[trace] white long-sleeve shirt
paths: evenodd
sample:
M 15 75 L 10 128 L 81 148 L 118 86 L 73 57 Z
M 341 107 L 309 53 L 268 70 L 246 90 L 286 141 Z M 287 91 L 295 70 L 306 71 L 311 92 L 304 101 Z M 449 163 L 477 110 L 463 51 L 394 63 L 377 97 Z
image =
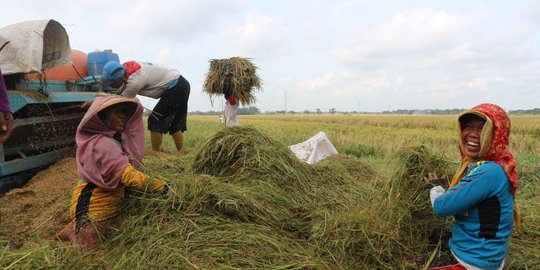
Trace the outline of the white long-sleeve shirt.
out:
M 169 83 L 176 79 L 180 76 L 180 72 L 175 69 L 168 68 L 150 63 L 139 62 L 141 68 L 129 76 L 126 83 L 123 87 L 122 96 L 126 97 L 133 98 L 137 95 L 140 95 L 149 97 L 159 99 L 164 91 L 166 90 Z

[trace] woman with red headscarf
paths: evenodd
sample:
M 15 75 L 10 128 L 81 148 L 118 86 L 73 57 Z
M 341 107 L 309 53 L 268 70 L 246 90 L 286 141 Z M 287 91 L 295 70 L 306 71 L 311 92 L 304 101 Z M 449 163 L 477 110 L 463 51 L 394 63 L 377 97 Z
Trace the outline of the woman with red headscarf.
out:
M 441 179 L 431 172 L 426 179 L 434 184 L 430 191 L 430 198 L 435 213 L 441 216 L 454 216 L 455 220 L 452 230 L 452 236 L 448 243 L 454 262 L 450 265 L 430 269 L 487 269 L 492 270 L 503 269 L 508 250 L 509 238 L 515 227 L 519 227 L 519 212 L 514 200 L 518 182 L 515 159 L 509 149 L 510 119 L 504 110 L 497 105 L 484 103 L 476 106 L 471 109 L 460 114 L 457 119 L 459 140 L 459 147 L 462 159 L 460 168 L 453 178 L 447 191 L 440 185 Z
M 96 98 L 82 120 L 77 129 L 76 133 L 77 153 L 76 151 L 77 170 L 81 179 L 74 189 L 71 202 L 70 213 L 71 223 L 62 231 L 57 236 L 60 240 L 75 243 L 85 250 L 95 249 L 101 242 L 100 236 L 108 236 L 119 220 L 119 208 L 124 199 L 125 187 L 156 192 L 167 192 L 167 187 L 164 182 L 158 179 L 152 179 L 138 170 L 141 164 L 144 148 L 144 133 L 142 115 L 143 108 L 137 99 L 114 96 L 103 96 Z

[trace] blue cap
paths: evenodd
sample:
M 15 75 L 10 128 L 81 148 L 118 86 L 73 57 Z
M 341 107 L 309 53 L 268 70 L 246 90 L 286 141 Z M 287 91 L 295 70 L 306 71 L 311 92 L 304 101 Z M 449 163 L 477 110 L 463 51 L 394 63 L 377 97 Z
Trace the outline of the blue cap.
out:
M 121 77 L 125 74 L 125 69 L 119 62 L 115 61 L 108 61 L 103 67 L 103 78 L 106 80 L 112 81 L 116 80 Z

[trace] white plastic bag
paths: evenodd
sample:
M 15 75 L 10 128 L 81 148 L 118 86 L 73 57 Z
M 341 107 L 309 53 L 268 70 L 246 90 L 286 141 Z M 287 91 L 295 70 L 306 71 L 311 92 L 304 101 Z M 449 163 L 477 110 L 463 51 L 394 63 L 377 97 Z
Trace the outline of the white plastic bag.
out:
M 238 103 L 234 105 L 230 105 L 228 101 L 226 101 L 225 104 L 225 121 L 226 127 L 238 126 L 239 124 L 237 117 L 237 113 L 239 105 Z
M 68 36 L 66 31 L 60 23 L 54 20 L 35 20 L 33 21 L 27 21 L 10 25 L 0 28 L 0 46 L 9 41 L 10 43 L 4 48 L 0 54 L 0 63 L 2 63 L 2 73 L 5 75 L 20 73 L 39 72 L 45 68 L 51 68 L 60 65 L 71 65 L 72 61 L 71 50 Z
M 326 158 L 327 157 L 338 153 L 337 151 L 328 138 L 325 133 L 321 131 L 315 135 L 304 142 L 289 146 L 291 150 L 299 159 L 304 161 L 309 164 L 314 164 Z

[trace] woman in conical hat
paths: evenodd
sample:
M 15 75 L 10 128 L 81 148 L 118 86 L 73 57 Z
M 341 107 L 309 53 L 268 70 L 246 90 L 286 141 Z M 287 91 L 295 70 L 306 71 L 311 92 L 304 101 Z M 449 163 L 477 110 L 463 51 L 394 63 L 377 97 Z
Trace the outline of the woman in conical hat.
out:
M 157 192 L 167 192 L 167 187 L 164 182 L 158 179 L 152 179 L 138 170 L 142 162 L 144 147 L 144 133 L 142 115 L 143 108 L 137 99 L 114 96 L 105 96 L 96 98 L 78 126 L 76 133 L 77 153 L 76 151 L 77 171 L 81 178 L 74 189 L 71 202 L 70 213 L 71 223 L 57 235 L 60 240 L 77 244 L 86 251 L 97 248 L 101 241 L 100 235 L 107 237 L 118 222 L 120 213 L 118 208 L 124 200 L 125 188 L 132 188 Z

